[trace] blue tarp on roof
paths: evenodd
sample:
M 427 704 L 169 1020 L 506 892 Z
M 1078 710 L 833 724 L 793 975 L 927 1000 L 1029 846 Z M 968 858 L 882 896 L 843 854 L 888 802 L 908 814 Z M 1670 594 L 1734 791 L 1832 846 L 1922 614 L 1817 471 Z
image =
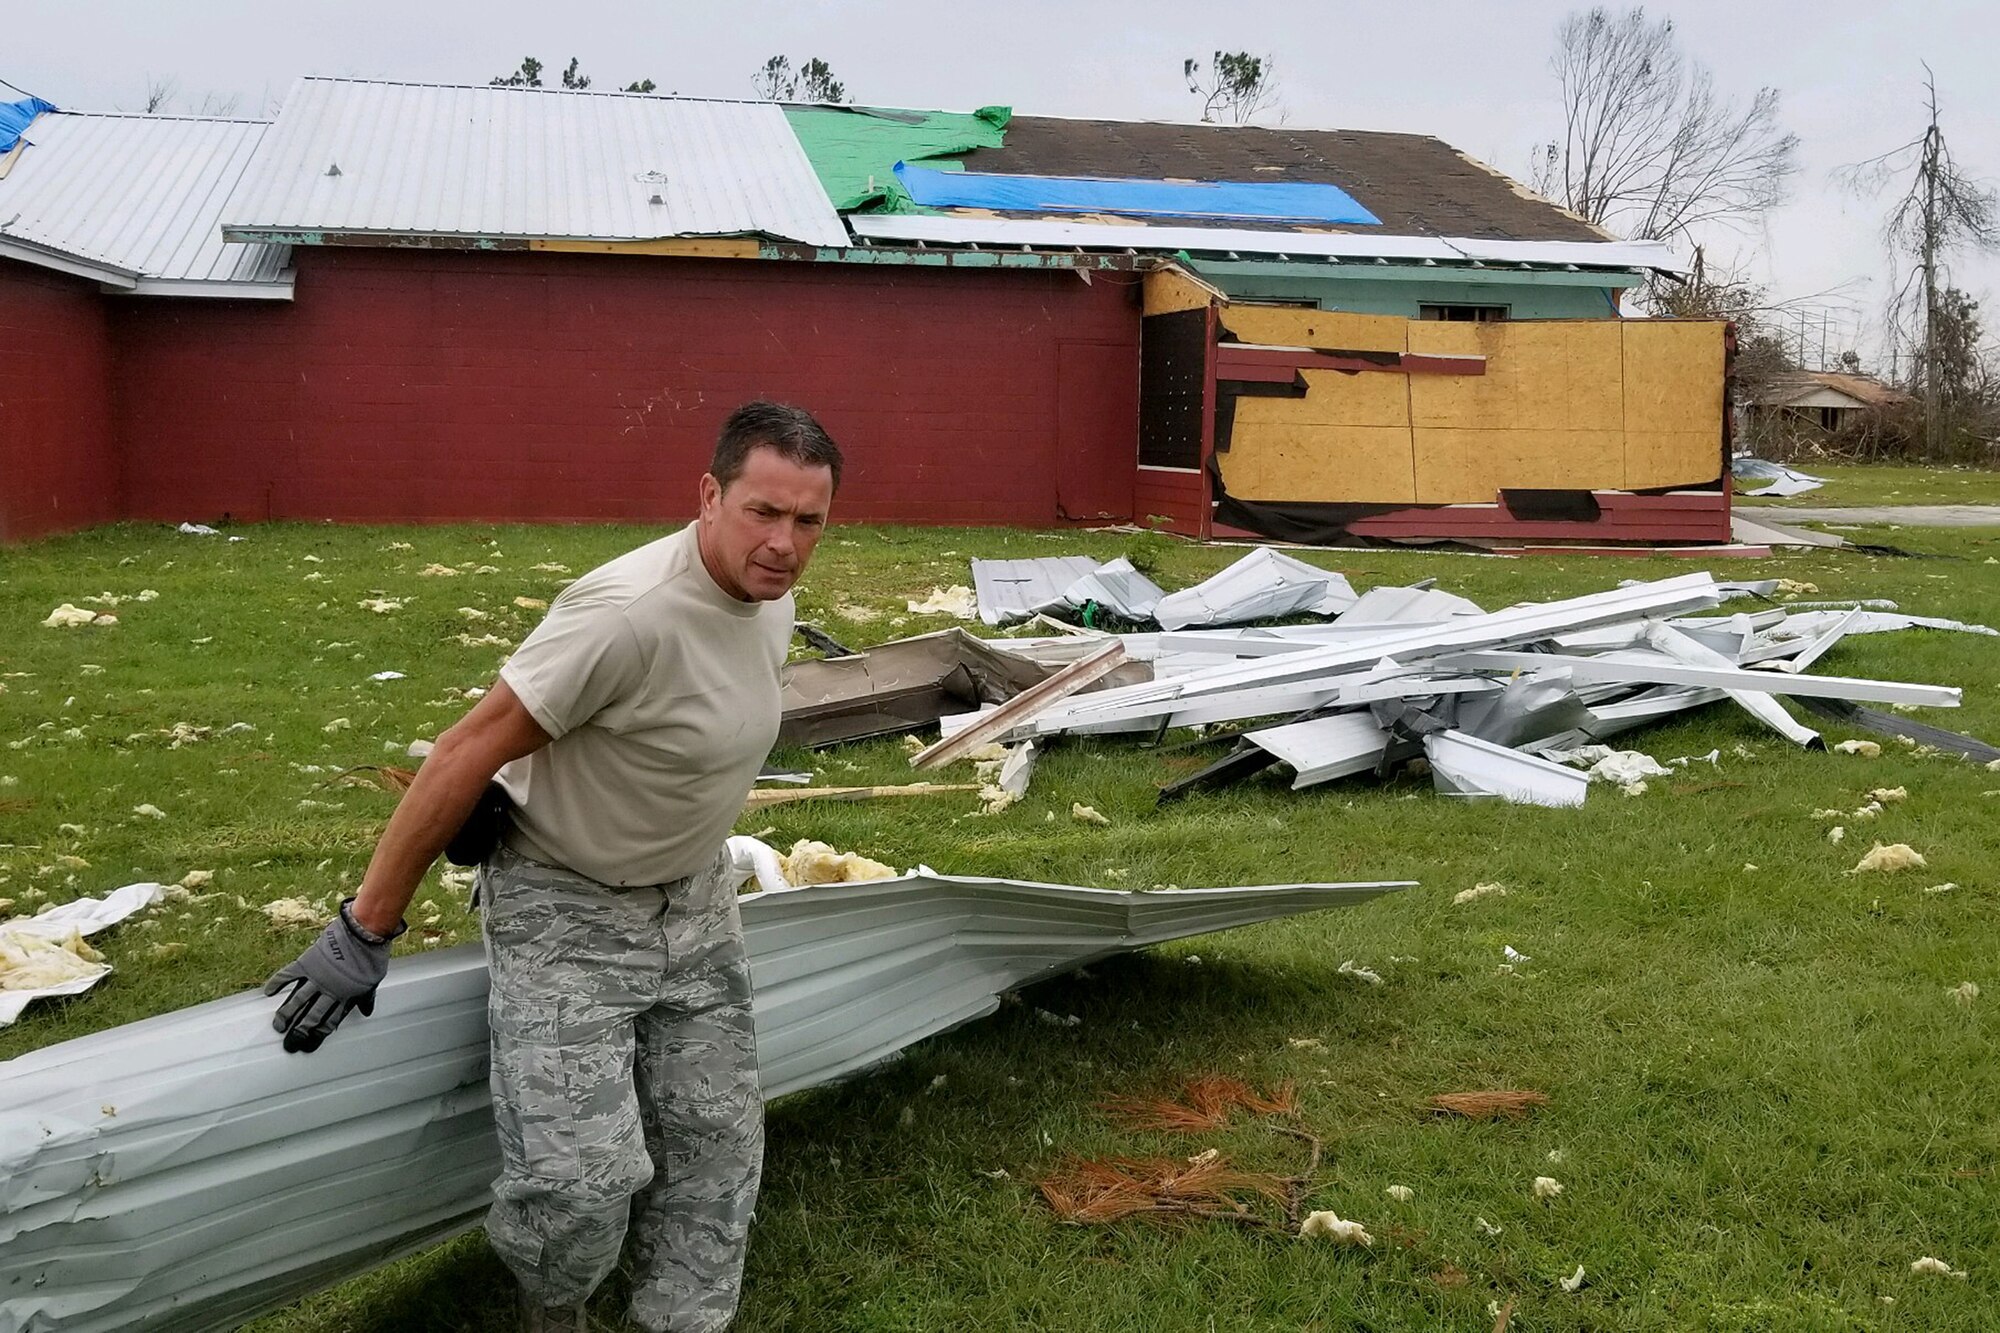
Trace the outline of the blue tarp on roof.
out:
M 1298 182 L 1206 182 L 1019 175 L 937 171 L 899 161 L 894 173 L 917 204 L 933 207 L 970 207 L 1015 212 L 1054 213 L 1070 212 L 1274 222 L 1380 225 L 1379 219 L 1336 185 Z
M 40 98 L 31 96 L 15 102 L 0 103 L 0 155 L 12 151 L 20 140 L 22 133 L 39 114 L 58 110 L 57 106 Z

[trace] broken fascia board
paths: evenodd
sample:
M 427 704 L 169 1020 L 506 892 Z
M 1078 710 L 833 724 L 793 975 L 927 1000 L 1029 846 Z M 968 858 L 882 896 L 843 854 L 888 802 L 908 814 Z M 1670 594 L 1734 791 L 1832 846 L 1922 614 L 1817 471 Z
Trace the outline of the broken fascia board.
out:
M 1035 615 L 1068 605 L 1063 591 L 1078 580 L 1100 569 L 1099 562 L 1088 557 L 1067 556 L 1008 560 L 971 560 L 971 570 L 980 620 L 990 626 L 999 626 L 1031 618 Z
M 1431 765 L 1437 790 L 1450 795 L 1498 798 L 1512 803 L 1564 808 L 1580 807 L 1585 803 L 1589 775 L 1519 751 L 1482 741 L 1460 732 L 1443 730 L 1424 737 L 1425 754 Z
M 313 1056 L 285 1053 L 269 1027 L 272 1001 L 253 991 L 36 1050 L 0 1064 L 0 1328 L 85 1333 L 142 1327 L 192 1333 L 235 1328 L 259 1314 L 479 1224 L 500 1166 L 487 1083 L 486 966 L 477 944 L 396 959 L 370 1017 L 354 1016 Z M 824 1084 L 876 1065 L 916 1042 L 995 1011 L 1009 992 L 1106 956 L 1178 938 L 1361 902 L 1408 883 L 1320 884 L 1134 892 L 918 873 L 895 879 L 745 894 L 740 903 L 754 991 L 761 1082 L 767 1098 Z
M 1086 709 L 1108 711 L 1156 701 L 1188 700 L 1259 686 L 1283 684 L 1366 670 L 1386 656 L 1407 659 L 1536 642 L 1561 634 L 1619 622 L 1712 607 L 1719 603 L 1712 579 L 1705 571 L 1552 603 L 1530 604 L 1476 617 L 1468 616 L 1444 628 L 1415 627 L 1395 630 L 1359 644 L 1333 644 L 1308 651 L 1096 693 L 1087 701 L 1075 700 L 1061 712 L 1083 723 Z
M 1428 665 L 1449 670 L 1505 672 L 1544 669 L 1557 664 L 1568 667 L 1577 680 L 1626 681 L 1636 683 L 1712 686 L 1716 688 L 1936 707 L 1957 707 L 1962 699 L 1957 688 L 1831 676 L 1790 676 L 1731 667 L 1709 667 L 1662 659 L 1659 654 L 1613 653 L 1588 657 L 1513 651 L 1487 650 L 1449 654 Z
M 1164 590 L 1133 566 L 1129 558 L 1119 557 L 1076 580 L 1064 589 L 1063 596 L 1068 606 L 1081 608 L 1093 602 L 1127 621 L 1143 622 L 1152 620 L 1159 603 L 1165 595 Z
M 1726 691 L 1728 697 L 1746 711 L 1782 736 L 1803 748 L 1824 748 L 1819 732 L 1794 720 L 1768 691 L 1732 689 Z M 1648 642 L 1656 650 L 1676 660 L 1696 666 L 1736 669 L 1728 659 L 1685 633 L 1663 623 L 1649 626 Z
M 1358 599 L 1344 576 L 1306 563 L 1270 547 L 1259 547 L 1198 585 L 1164 596 L 1155 607 L 1155 617 L 1163 629 L 1171 631 L 1192 627 L 1229 625 L 1307 612 L 1334 616 Z
M 1296 775 L 1292 786 L 1294 791 L 1341 777 L 1369 771 L 1377 766 L 1389 741 L 1389 734 L 1370 712 L 1363 710 L 1248 732 L 1244 738 L 1292 767 Z
M 952 736 L 944 738 L 910 758 L 910 765 L 918 769 L 935 768 L 963 756 L 965 752 L 1026 724 L 1038 714 L 1117 669 L 1125 660 L 1123 643 L 1114 639 L 1102 644 L 1094 653 L 1073 663 L 1003 703 L 991 713 Z

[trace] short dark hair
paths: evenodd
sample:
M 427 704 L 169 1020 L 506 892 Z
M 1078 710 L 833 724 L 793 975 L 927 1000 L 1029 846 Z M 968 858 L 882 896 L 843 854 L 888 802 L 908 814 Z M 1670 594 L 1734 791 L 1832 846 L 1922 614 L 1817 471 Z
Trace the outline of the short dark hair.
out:
M 829 467 L 834 489 L 838 490 L 843 464 L 842 452 L 812 415 L 800 408 L 759 399 L 736 408 L 724 423 L 708 471 L 724 489 L 741 474 L 751 450 L 761 447 L 772 449 L 784 458 L 803 467 Z

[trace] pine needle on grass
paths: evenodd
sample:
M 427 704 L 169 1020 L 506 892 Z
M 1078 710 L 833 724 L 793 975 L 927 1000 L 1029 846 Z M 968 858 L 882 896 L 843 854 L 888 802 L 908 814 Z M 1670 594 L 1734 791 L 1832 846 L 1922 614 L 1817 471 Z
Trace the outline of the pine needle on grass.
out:
M 1295 1085 L 1288 1081 L 1279 1085 L 1268 1099 L 1260 1095 L 1240 1080 L 1220 1075 L 1206 1075 L 1189 1080 L 1184 1086 L 1182 1100 L 1112 1097 L 1099 1103 L 1100 1108 L 1127 1129 L 1187 1133 L 1208 1132 L 1225 1126 L 1233 1109 L 1239 1108 L 1261 1115 L 1296 1115 L 1297 1109 Z
M 1515 1090 L 1496 1090 L 1464 1093 L 1440 1094 L 1432 1097 L 1427 1104 L 1434 1113 L 1446 1115 L 1456 1115 L 1478 1120 L 1509 1119 L 1524 1120 L 1532 1110 L 1548 1103 L 1549 1097 L 1542 1092 Z
M 1278 1225 L 1251 1212 L 1238 1195 L 1250 1194 L 1284 1205 L 1291 1194 L 1290 1181 L 1270 1174 L 1234 1170 L 1220 1157 L 1194 1163 L 1163 1158 L 1114 1158 L 1102 1160 L 1070 1160 L 1039 1181 L 1040 1192 L 1058 1217 L 1073 1224 L 1102 1224 L 1137 1215 L 1219 1218 L 1276 1229 Z

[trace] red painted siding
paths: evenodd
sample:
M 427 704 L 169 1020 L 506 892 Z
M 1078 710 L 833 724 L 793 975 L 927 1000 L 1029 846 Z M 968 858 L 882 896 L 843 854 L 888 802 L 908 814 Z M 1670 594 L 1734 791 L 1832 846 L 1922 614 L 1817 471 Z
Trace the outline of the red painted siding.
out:
M 1060 377 L 1062 344 L 1115 348 L 1137 372 L 1139 317 L 1135 286 L 1105 274 L 1086 284 L 1074 272 L 1011 272 L 553 254 L 299 249 L 296 299 L 291 304 L 152 299 L 118 305 L 119 433 L 128 450 L 125 497 L 131 517 L 378 520 L 649 520 L 687 517 L 722 418 L 740 402 L 763 395 L 809 408 L 849 457 L 835 517 L 844 521 L 1048 524 L 1058 521 L 1057 454 L 1060 403 L 1102 422 L 1131 415 L 1135 385 L 1111 378 L 1094 389 Z M 1129 461 L 1132 438 L 1104 441 Z
M 17 541 L 108 521 L 119 516 L 119 477 L 112 425 L 112 375 L 105 302 L 93 282 L 0 258 L 0 541 Z

